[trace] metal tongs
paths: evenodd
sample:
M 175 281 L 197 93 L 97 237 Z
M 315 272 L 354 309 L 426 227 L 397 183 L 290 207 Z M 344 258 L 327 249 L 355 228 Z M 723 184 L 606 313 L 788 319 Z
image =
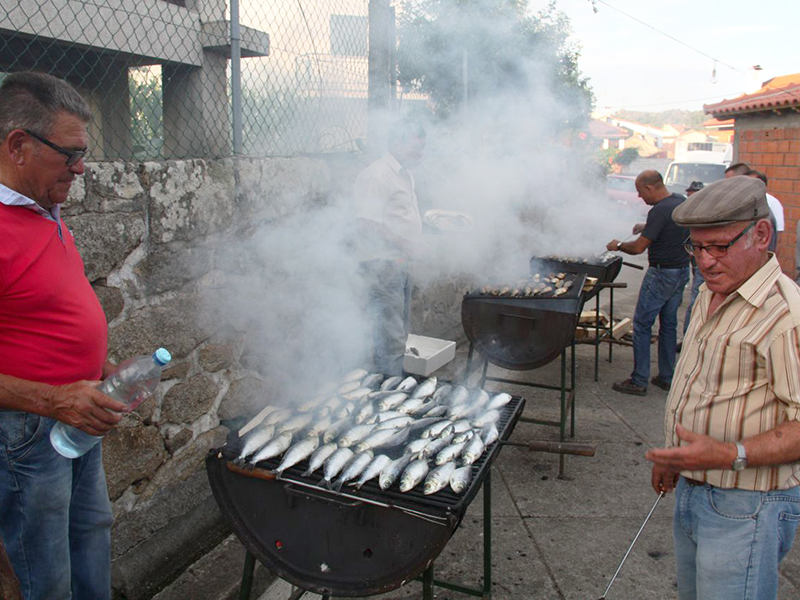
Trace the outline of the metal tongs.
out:
M 605 600 L 608 593 L 619 573 L 622 567 L 643 530 L 649 520 L 654 512 L 659 502 L 665 494 L 662 490 L 656 499 L 654 504 L 638 531 L 616 570 L 603 594 L 599 600 Z

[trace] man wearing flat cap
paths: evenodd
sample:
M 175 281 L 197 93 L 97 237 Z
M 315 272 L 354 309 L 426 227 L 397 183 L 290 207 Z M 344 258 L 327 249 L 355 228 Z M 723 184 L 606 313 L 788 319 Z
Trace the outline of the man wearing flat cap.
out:
M 686 249 L 692 253 L 705 280 L 695 305 L 667 402 L 665 421 L 666 448 L 650 450 L 645 457 L 653 462 L 652 484 L 657 493 L 676 491 L 673 529 L 680 599 L 769 600 L 777 597 L 779 563 L 792 546 L 800 516 L 800 288 L 782 272 L 775 255 L 767 251 L 772 232 L 765 185 L 759 179 L 737 176 L 710 184 L 679 206 L 672 215 L 677 224 L 690 228 Z

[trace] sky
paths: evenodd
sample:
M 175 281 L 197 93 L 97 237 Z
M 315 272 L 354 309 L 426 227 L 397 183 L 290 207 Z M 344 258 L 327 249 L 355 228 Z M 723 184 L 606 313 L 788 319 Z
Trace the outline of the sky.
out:
M 608 108 L 653 112 L 669 109 L 701 110 L 702 106 L 758 89 L 763 81 L 776 76 L 800 72 L 800 54 L 797 43 L 797 25 L 800 21 L 800 3 L 787 0 L 766 0 L 756 3 L 739 0 L 607 0 L 594 0 L 595 13 L 592 0 L 557 0 L 557 8 L 569 16 L 572 24 L 573 40 L 581 45 L 580 70 L 589 78 L 596 97 L 596 110 Z M 535 12 L 545 7 L 549 0 L 530 0 L 530 6 Z M 753 65 L 761 65 L 763 71 L 750 70 Z M 716 83 L 711 83 L 716 60 Z

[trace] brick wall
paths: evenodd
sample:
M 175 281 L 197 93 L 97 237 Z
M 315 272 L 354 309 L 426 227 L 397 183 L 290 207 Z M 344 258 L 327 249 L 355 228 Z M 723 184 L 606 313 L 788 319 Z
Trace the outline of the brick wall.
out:
M 779 237 L 778 256 L 783 270 L 791 277 L 795 277 L 795 251 L 797 222 L 800 218 L 800 114 L 772 114 L 765 116 L 741 116 L 736 118 L 736 136 L 737 162 L 745 162 L 753 168 L 764 172 L 769 179 L 768 191 L 780 200 L 784 208 L 785 230 Z

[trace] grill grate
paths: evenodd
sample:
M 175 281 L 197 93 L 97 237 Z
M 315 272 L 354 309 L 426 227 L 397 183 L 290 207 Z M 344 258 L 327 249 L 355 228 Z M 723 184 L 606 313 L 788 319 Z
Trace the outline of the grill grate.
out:
M 390 489 L 382 490 L 375 479 L 368 482 L 358 490 L 347 485 L 342 488 L 342 494 L 319 485 L 322 479 L 321 469 L 310 476 L 303 475 L 308 465 L 307 459 L 288 469 L 276 481 L 292 486 L 296 485 L 305 489 L 313 488 L 322 497 L 328 495 L 332 497 L 355 498 L 382 504 L 437 519 L 443 515 L 463 512 L 476 495 L 490 466 L 500 449 L 499 441 L 508 439 L 524 407 L 525 400 L 521 397 L 512 397 L 511 401 L 500 410 L 500 418 L 497 423 L 499 437 L 472 466 L 470 483 L 462 494 L 456 494 L 448 487 L 430 495 L 424 495 L 422 482 L 407 492 L 399 492 L 396 481 Z M 214 451 L 222 460 L 231 461 L 238 456 L 243 442 L 234 431 L 230 433 L 228 443 L 220 449 Z M 246 467 L 237 469 L 238 473 L 257 477 L 265 471 L 273 471 L 280 464 L 281 456 L 260 462 L 252 468 Z

